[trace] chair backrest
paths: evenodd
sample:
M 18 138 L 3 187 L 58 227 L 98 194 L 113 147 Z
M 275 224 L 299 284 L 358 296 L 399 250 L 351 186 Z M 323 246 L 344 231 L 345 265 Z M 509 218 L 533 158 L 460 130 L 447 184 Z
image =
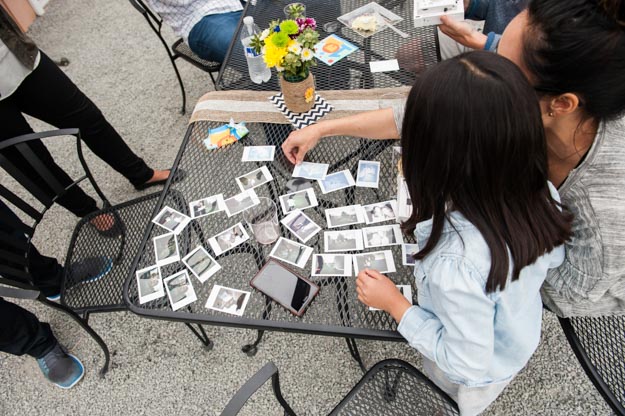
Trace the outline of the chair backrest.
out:
M 162 30 L 163 22 L 162 18 L 156 13 L 150 9 L 150 7 L 142 0 L 129 0 L 130 4 L 138 11 L 142 14 L 154 32 L 158 37 L 165 48 L 167 52 L 171 59 L 173 59 L 173 54 L 162 35 L 161 30 Z
M 614 412 L 619 415 L 625 415 L 625 315 L 618 316 L 588 317 L 558 318 L 571 347 L 587 375 Z
M 346 415 L 395 416 L 435 415 L 446 416 L 459 414 L 457 405 L 451 398 L 417 369 L 405 361 L 394 359 L 389 359 L 379 362 L 373 366 L 335 408 L 330 414 L 331 416 Z
M 21 186 L 22 190 L 32 195 L 42 207 L 36 207 L 25 201 L 14 192 L 0 183 L 0 283 L 25 289 L 32 289 L 32 283 L 30 278 L 28 256 L 32 239 L 38 225 L 49 208 L 72 188 L 87 178 L 106 207 L 110 204 L 96 183 L 84 159 L 79 130 L 74 128 L 58 130 L 24 135 L 0 142 L 0 166 Z M 69 183 L 62 183 L 50 170 L 44 158 L 48 152 L 40 139 L 75 135 L 78 155 L 85 175 Z M 22 221 L 9 207 L 11 205 L 21 211 L 27 222 Z

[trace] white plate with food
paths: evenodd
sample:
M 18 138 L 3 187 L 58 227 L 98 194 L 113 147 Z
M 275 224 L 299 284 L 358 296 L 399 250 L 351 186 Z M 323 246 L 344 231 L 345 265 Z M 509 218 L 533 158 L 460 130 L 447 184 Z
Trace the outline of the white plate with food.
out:
M 371 2 L 350 12 L 338 17 L 338 21 L 351 29 L 360 35 L 365 38 L 369 37 L 387 28 L 387 26 L 394 25 L 403 20 L 403 18 L 374 2 Z

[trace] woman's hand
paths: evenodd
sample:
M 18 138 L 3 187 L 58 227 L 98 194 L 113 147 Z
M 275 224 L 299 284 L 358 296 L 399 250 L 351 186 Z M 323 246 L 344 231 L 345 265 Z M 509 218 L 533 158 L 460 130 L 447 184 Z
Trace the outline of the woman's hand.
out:
M 361 302 L 370 307 L 381 309 L 391 314 L 396 321 L 399 322 L 408 308 L 412 306 L 410 302 L 404 297 L 393 282 L 389 278 L 375 270 L 369 269 L 364 269 L 358 275 L 356 283 L 357 288 L 358 298 Z
M 294 164 L 300 164 L 304 159 L 306 153 L 317 145 L 322 136 L 318 124 L 314 124 L 305 128 L 291 132 L 282 145 L 282 149 L 287 159 Z
M 461 21 L 457 21 L 447 16 L 441 16 L 440 19 L 442 23 L 438 26 L 441 31 L 455 41 L 467 47 L 478 50 L 484 49 L 487 40 L 487 36 L 477 31 L 468 23 Z

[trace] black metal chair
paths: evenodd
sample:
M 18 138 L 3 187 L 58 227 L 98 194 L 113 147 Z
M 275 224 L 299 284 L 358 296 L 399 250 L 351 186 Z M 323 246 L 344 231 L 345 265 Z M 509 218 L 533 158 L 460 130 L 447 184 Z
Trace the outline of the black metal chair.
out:
M 187 44 L 181 38 L 175 41 L 170 48 L 164 39 L 161 32 L 163 22 L 162 18 L 148 7 L 143 0 L 129 0 L 131 5 L 142 14 L 163 45 L 172 64 L 180 86 L 182 95 L 182 104 L 181 113 L 185 115 L 186 109 L 186 95 L 182 79 L 176 64 L 176 59 L 181 58 L 198 68 L 208 73 L 215 87 L 216 83 L 213 73 L 218 73 L 222 63 L 204 60 L 193 53 Z
M 558 318 L 571 347 L 585 372 L 604 399 L 617 415 L 625 415 L 625 315 L 618 316 L 588 317 Z
M 11 205 L 21 211 L 20 218 L 28 218 L 28 225 L 0 212 L 1 220 L 13 233 L 0 232 L 0 241 L 7 250 L 0 250 L 0 284 L 6 285 L 0 289 L 0 296 L 31 299 L 36 299 L 48 306 L 66 313 L 79 323 L 100 346 L 105 354 L 105 362 L 100 374 L 104 375 L 108 369 L 110 359 L 107 344 L 87 325 L 90 312 L 101 312 L 127 309 L 122 296 L 123 284 L 127 277 L 146 226 L 156 205 L 160 192 L 155 193 L 113 206 L 108 201 L 96 183 L 83 157 L 79 129 L 64 129 L 20 136 L 0 143 L 0 166 L 23 188 L 14 192 L 0 185 L 0 201 Z M 104 208 L 82 218 L 75 227 L 67 252 L 62 283 L 60 304 L 47 300 L 33 283 L 29 269 L 29 251 L 35 231 L 49 208 L 62 196 L 87 178 L 101 200 Z M 31 146 L 41 139 L 75 134 L 78 156 L 85 174 L 65 188 L 51 173 L 37 151 Z M 72 265 L 81 263 L 85 265 L 104 256 L 111 260 L 111 269 L 104 277 L 96 281 L 86 281 L 73 272 Z M 89 223 L 94 217 L 107 213 L 114 221 L 118 232 L 108 236 L 102 235 Z M 6 152 L 21 156 L 40 179 L 35 181 L 16 166 Z M 18 196 L 24 191 L 32 195 L 41 208 L 36 208 Z M 26 237 L 23 241 L 15 237 L 15 231 Z
M 418 370 L 403 360 L 390 359 L 379 362 L 369 370 L 335 408 L 330 412 L 330 416 L 348 415 L 387 416 L 430 416 L 435 415 L 440 416 L 459 415 L 456 403 Z M 249 379 L 230 400 L 220 416 L 236 416 L 248 400 L 268 379 L 272 378 L 273 392 L 286 414 L 292 416 L 296 415 L 283 397 L 280 389 L 278 371 L 277 367 L 271 361 Z

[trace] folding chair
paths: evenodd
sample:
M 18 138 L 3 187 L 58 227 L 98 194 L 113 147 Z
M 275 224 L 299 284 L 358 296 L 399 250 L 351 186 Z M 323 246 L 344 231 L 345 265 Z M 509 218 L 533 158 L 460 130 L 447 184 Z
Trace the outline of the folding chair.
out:
M 390 359 L 381 361 L 371 368 L 334 409 L 330 412 L 330 416 L 348 415 L 387 416 L 427 416 L 436 415 L 440 416 L 459 415 L 456 403 L 418 370 L 405 361 Z M 267 380 L 272 379 L 272 385 L 274 394 L 287 415 L 294 416 L 295 413 L 283 397 L 280 388 L 278 370 L 276 366 L 270 362 L 249 379 L 230 400 L 220 416 L 233 416 L 238 414 L 248 400 Z
M 208 73 L 214 86 L 216 81 L 213 74 L 219 71 L 222 63 L 204 60 L 193 53 L 187 44 L 181 38 L 175 41 L 170 48 L 164 39 L 161 32 L 163 21 L 161 17 L 155 13 L 147 6 L 143 0 L 129 0 L 131 5 L 142 14 L 163 45 L 172 64 L 180 86 L 182 95 L 182 104 L 181 113 L 185 115 L 186 109 L 186 95 L 182 79 L 176 64 L 176 59 L 181 58 L 198 68 Z
M 107 372 L 110 360 L 108 348 L 104 342 L 88 324 L 89 313 L 122 310 L 126 309 L 122 294 L 123 283 L 126 279 L 146 226 L 154 209 L 160 193 L 158 192 L 113 206 L 108 201 L 96 183 L 84 159 L 82 152 L 79 129 L 64 129 L 53 131 L 23 135 L 0 143 L 0 166 L 23 188 L 14 192 L 0 184 L 0 201 L 21 211 L 28 224 L 0 212 L 0 219 L 13 233 L 0 232 L 0 243 L 9 249 L 0 251 L 0 283 L 13 288 L 1 287 L 0 296 L 12 297 L 38 300 L 46 305 L 69 315 L 99 344 L 105 354 L 105 362 L 100 372 L 101 376 Z M 104 208 L 82 218 L 75 227 L 67 252 L 62 282 L 60 304 L 48 300 L 33 283 L 29 268 L 29 251 L 36 230 L 49 208 L 69 190 L 87 178 L 101 200 Z M 66 187 L 61 185 L 32 146 L 37 140 L 75 134 L 78 154 L 84 175 Z M 77 264 L 87 267 L 104 257 L 111 260 L 110 271 L 98 281 L 85 281 L 72 267 Z M 118 234 L 109 236 L 102 235 L 88 222 L 101 214 L 108 214 L 114 219 Z M 6 153 L 11 150 L 17 152 L 27 161 L 31 173 L 36 172 L 40 180 L 34 181 L 16 166 Z M 42 208 L 36 208 L 18 196 L 23 191 L 30 193 Z M 15 239 L 16 232 L 25 235 L 25 240 Z
M 604 399 L 617 415 L 625 415 L 625 315 L 618 316 L 586 317 L 558 318 L 571 347 L 585 372 Z

